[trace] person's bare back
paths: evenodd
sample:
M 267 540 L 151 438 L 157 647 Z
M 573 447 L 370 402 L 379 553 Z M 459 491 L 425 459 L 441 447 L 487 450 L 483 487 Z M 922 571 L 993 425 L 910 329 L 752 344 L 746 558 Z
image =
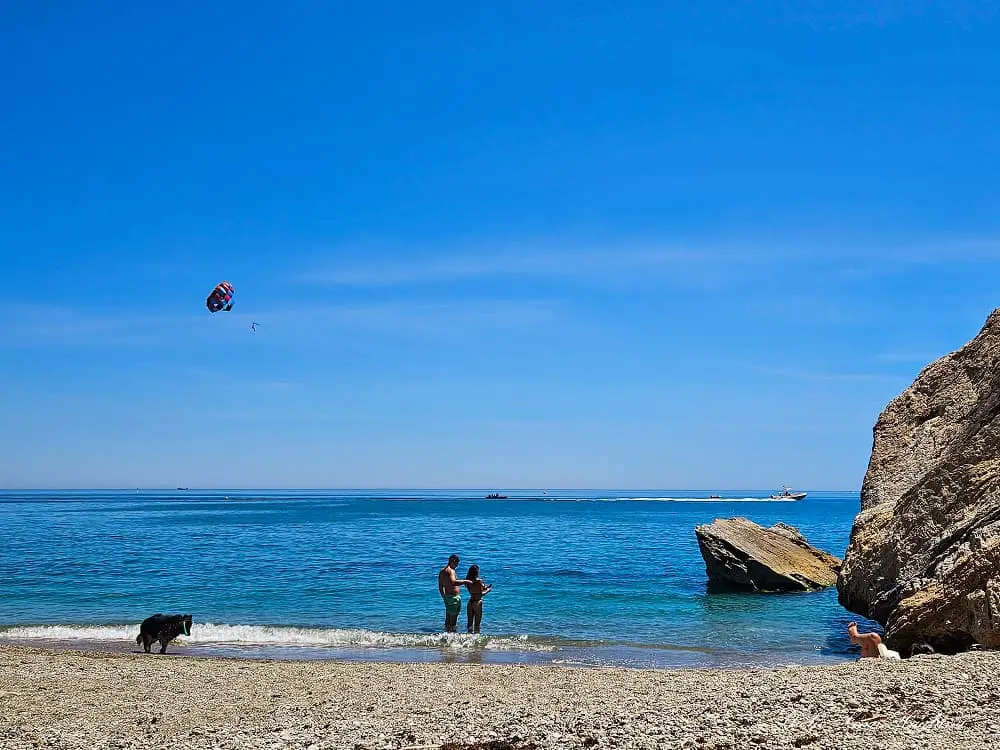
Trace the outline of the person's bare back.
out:
M 483 598 L 492 588 L 492 584 L 488 584 L 479 578 L 480 569 L 478 565 L 472 565 L 469 569 L 465 582 L 471 596 L 468 606 L 468 625 L 467 632 L 476 634 L 480 633 L 483 609 Z
M 470 580 L 470 581 L 467 587 L 470 593 L 470 602 L 476 602 L 481 601 L 484 595 L 492 588 L 492 584 L 487 584 L 480 579 Z
M 876 633 L 859 633 L 857 623 L 852 621 L 848 626 L 848 631 L 850 638 L 852 644 L 861 646 L 861 654 L 862 658 L 871 657 L 876 658 L 880 657 L 879 644 L 881 644 L 881 637 Z

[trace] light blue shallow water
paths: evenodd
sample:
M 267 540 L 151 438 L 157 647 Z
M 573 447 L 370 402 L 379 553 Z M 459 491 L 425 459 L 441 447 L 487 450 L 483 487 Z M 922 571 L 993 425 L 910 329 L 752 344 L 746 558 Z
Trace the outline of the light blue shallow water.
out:
M 693 528 L 719 517 L 744 516 L 767 526 L 780 520 L 798 527 L 815 545 L 842 556 L 859 503 L 858 493 L 811 493 L 801 502 L 758 502 L 767 492 L 510 491 L 508 500 L 485 500 L 483 491 L 0 492 L 0 639 L 33 643 L 68 642 L 132 649 L 138 621 L 155 612 L 194 614 L 193 633 L 170 649 L 179 653 L 279 657 L 608 664 L 632 666 L 719 666 L 815 663 L 853 657 L 844 632 L 851 615 L 837 605 L 835 589 L 809 594 L 762 595 L 709 593 Z M 436 574 L 452 551 L 461 555 L 460 575 L 475 561 L 495 588 L 485 601 L 482 637 L 443 636 L 443 607 L 436 589 Z M 707 501 L 709 494 L 723 494 L 723 501 Z

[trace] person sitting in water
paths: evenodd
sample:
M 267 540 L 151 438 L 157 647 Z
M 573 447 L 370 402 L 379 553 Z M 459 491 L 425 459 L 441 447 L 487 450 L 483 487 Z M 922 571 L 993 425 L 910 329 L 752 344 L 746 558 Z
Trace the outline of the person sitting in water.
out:
M 878 633 L 873 632 L 869 633 L 859 633 L 857 623 L 852 621 L 848 626 L 848 632 L 852 644 L 861 646 L 861 658 L 878 658 L 899 659 L 900 656 L 898 652 L 888 649 L 882 642 L 882 640 Z
M 479 576 L 480 570 L 478 565 L 474 564 L 468 569 L 466 586 L 470 593 L 470 599 L 467 612 L 467 632 L 471 634 L 479 634 L 482 618 L 483 604 L 482 599 L 492 588 L 492 584 L 486 584 Z

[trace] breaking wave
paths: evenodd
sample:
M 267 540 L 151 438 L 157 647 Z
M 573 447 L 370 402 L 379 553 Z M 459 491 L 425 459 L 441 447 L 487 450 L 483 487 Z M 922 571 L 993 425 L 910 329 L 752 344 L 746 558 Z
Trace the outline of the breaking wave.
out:
M 429 648 L 463 650 L 483 649 L 487 650 L 544 652 L 557 650 L 560 646 L 551 639 L 533 638 L 525 635 L 503 636 L 430 633 L 393 633 L 354 629 L 332 629 L 277 626 L 216 624 L 194 622 L 189 637 L 179 637 L 176 642 L 193 646 L 250 646 L 332 648 Z M 18 626 L 0 629 L 0 640 L 24 642 L 37 641 L 93 641 L 98 642 L 119 641 L 134 642 L 140 626 L 136 625 L 52 625 Z

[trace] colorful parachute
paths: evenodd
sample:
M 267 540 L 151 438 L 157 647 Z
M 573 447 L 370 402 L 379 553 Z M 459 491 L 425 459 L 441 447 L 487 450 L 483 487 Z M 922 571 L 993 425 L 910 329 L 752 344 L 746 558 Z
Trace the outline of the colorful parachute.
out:
M 232 301 L 234 293 L 234 288 L 228 281 L 224 281 L 218 284 L 206 300 L 206 306 L 211 313 L 218 312 L 224 310 L 229 312 L 232 308 Z

